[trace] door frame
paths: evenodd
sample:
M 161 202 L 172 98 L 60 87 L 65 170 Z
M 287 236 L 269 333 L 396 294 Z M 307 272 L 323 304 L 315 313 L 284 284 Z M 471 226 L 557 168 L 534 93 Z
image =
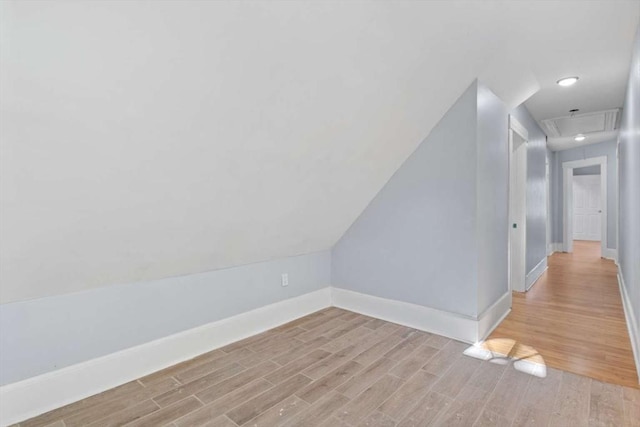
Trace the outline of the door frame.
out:
M 562 163 L 563 171 L 563 252 L 573 252 L 573 169 L 582 167 L 600 165 L 601 207 L 602 212 L 600 220 L 601 222 L 601 257 L 604 257 L 607 252 L 607 206 L 608 202 L 607 197 L 607 156 L 601 156 L 575 161 L 566 161 Z
M 545 163 L 546 205 L 546 250 L 547 256 L 551 256 L 553 252 L 552 247 L 552 216 L 551 201 L 552 197 L 551 190 L 552 192 L 551 181 L 551 164 L 548 152 L 545 158 Z
M 511 195 L 512 179 L 511 172 L 513 160 L 513 137 L 514 133 L 518 134 L 524 141 L 525 148 L 524 177 L 525 186 L 524 203 L 525 224 L 523 224 L 523 230 L 524 236 L 523 240 L 524 266 L 524 280 L 526 281 L 526 216 L 526 195 L 528 148 L 529 137 L 528 136 L 528 131 L 513 115 L 509 115 L 508 142 L 508 189 L 507 205 L 508 218 L 507 225 L 508 247 L 507 265 L 508 283 L 508 290 L 510 295 L 514 288 L 511 282 L 512 275 L 511 268 L 512 249 L 511 228 L 512 228 Z M 526 291 L 526 283 L 522 283 L 523 288 L 522 292 Z

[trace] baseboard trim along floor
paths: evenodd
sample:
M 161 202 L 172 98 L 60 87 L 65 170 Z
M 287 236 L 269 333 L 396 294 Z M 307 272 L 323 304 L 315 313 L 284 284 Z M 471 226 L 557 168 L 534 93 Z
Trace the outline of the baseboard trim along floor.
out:
M 475 343 L 487 336 L 510 311 L 510 293 L 505 294 L 479 316 L 475 318 L 408 303 L 376 297 L 342 289 L 328 287 L 323 289 L 172 335 L 157 340 L 8 385 L 0 387 L 0 425 L 4 426 L 24 420 L 80 400 L 221 347 L 267 330 L 331 306 L 337 307 L 468 343 Z
M 338 308 L 330 307 L 245 339 L 83 400 L 25 421 L 24 426 L 126 425 L 132 427 L 171 425 L 177 427 L 200 425 L 231 426 L 279 426 L 283 427 L 355 425 L 498 425 L 634 425 L 638 415 L 633 409 L 640 390 L 604 383 L 557 370 L 526 354 L 518 359 L 490 347 L 491 343 L 472 345 Z M 566 402 L 590 402 L 592 407 L 606 407 L 607 411 L 593 411 L 586 405 L 567 405 Z
M 109 389 L 239 340 L 260 333 L 327 307 L 331 304 L 330 287 L 272 304 L 124 350 L 14 383 L 0 387 L 0 425 L 5 426 L 27 419 Z
M 547 269 L 547 257 L 544 257 L 527 275 L 525 279 L 525 285 L 527 292 L 531 288 Z
M 622 273 L 618 265 L 618 282 L 627 326 L 630 339 L 636 367 L 640 384 L 640 332 L 636 327 L 637 323 L 632 308 L 631 301 L 627 292 Z
M 508 291 L 479 316 L 473 317 L 400 301 L 387 299 L 333 287 L 332 292 L 332 302 L 333 306 L 424 331 L 433 333 L 467 343 L 475 343 L 489 335 L 494 328 L 508 315 L 510 309 L 511 295 Z

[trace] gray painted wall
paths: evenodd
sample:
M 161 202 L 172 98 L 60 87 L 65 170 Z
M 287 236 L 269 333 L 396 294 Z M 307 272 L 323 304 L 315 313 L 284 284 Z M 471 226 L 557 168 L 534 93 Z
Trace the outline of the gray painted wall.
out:
M 385 298 L 409 302 L 451 312 L 474 316 L 483 312 L 508 290 L 507 264 L 508 184 L 508 114 L 512 113 L 529 132 L 527 167 L 527 274 L 546 259 L 546 137 L 526 108 L 521 106 L 510 112 L 502 101 L 480 82 L 468 89 L 374 199 L 368 207 L 334 247 L 332 254 L 332 285 Z M 468 179 L 475 183 L 475 188 L 468 186 Z M 478 299 L 474 302 L 469 296 L 476 294 Z
M 592 175 L 600 175 L 601 171 L 600 165 L 595 165 L 593 166 L 588 166 L 580 168 L 577 168 L 573 169 L 573 175 L 575 176 Z
M 547 153 L 546 136 L 524 105 L 522 105 L 510 112 L 528 131 L 527 158 L 527 185 L 526 208 L 526 271 L 528 275 L 541 261 L 546 260 L 546 225 L 547 211 L 546 159 Z
M 332 286 L 385 298 L 413 303 L 446 311 L 472 316 L 477 314 L 477 275 L 478 265 L 476 231 L 476 160 L 477 84 L 473 83 L 449 110 L 426 138 L 391 178 L 332 249 Z
M 0 305 L 0 386 L 67 366 L 111 353 L 286 299 L 314 291 L 330 285 L 331 256 L 329 251 L 315 253 L 204 273 L 147 282 L 112 286 L 76 293 Z M 281 287 L 281 275 L 284 271 L 289 274 L 289 287 Z
M 635 38 L 628 85 L 621 125 L 619 140 L 619 192 L 620 196 L 619 227 L 620 244 L 618 250 L 618 260 L 626 291 L 629 296 L 636 321 L 636 331 L 640 331 L 640 27 Z M 640 349 L 640 337 L 636 336 L 636 348 Z
M 607 156 L 607 247 L 613 249 L 617 248 L 616 237 L 616 221 L 618 208 L 616 182 L 618 178 L 616 155 L 617 146 L 616 141 L 608 141 L 606 142 L 598 143 L 556 152 L 554 158 L 555 165 L 554 166 L 555 173 L 552 180 L 552 184 L 557 195 L 557 199 L 553 205 L 552 214 L 553 228 L 552 241 L 560 243 L 563 239 L 563 217 L 562 213 L 563 205 L 563 185 L 562 162 L 571 161 L 603 156 Z
M 478 85 L 477 116 L 477 208 L 478 298 L 478 314 L 482 313 L 503 295 L 508 289 L 508 181 L 509 177 L 508 164 L 508 110 L 505 104 L 490 90 L 481 83 Z

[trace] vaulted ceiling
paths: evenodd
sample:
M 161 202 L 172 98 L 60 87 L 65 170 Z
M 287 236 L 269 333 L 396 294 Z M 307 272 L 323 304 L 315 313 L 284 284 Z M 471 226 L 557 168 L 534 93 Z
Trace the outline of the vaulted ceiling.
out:
M 566 74 L 582 73 L 586 62 L 603 71 L 597 78 L 606 81 L 610 64 L 628 64 L 632 39 L 639 15 L 638 2 L 473 2 L 177 2 L 3 2 L 1 3 L 1 184 L 0 261 L 3 302 L 62 293 L 106 285 L 197 272 L 330 248 L 463 91 L 478 75 L 508 102 L 515 105 Z M 553 94 L 527 104 L 537 118 L 556 113 Z M 618 102 L 620 84 L 611 84 L 613 105 Z

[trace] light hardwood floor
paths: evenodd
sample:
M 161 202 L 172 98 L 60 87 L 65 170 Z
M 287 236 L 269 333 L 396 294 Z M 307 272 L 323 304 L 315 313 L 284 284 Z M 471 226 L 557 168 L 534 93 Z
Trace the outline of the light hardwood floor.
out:
M 574 253 L 556 253 L 548 258 L 548 269 L 527 293 L 513 293 L 512 312 L 487 339 L 486 346 L 496 351 L 517 357 L 528 358 L 544 363 L 548 366 L 610 383 L 638 388 L 638 379 L 617 280 L 617 268 L 613 261 L 600 258 L 600 242 L 574 241 Z
M 501 365 L 464 356 L 465 344 L 438 336 L 335 308 L 330 308 L 260 334 L 24 422 L 21 426 L 163 426 L 313 426 L 330 427 L 458 425 L 462 426 L 579 425 L 640 426 L 640 390 L 608 384 L 550 368 L 545 379 L 518 372 L 511 363 Z

